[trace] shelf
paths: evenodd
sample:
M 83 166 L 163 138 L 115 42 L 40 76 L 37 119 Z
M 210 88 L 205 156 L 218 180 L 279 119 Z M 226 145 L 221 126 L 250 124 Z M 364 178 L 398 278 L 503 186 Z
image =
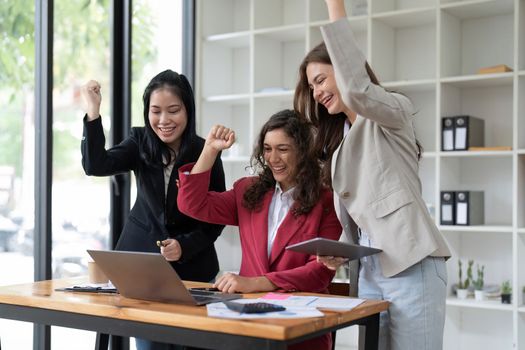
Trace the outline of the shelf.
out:
M 305 39 L 306 27 L 295 27 L 284 30 L 280 30 L 259 32 L 254 38 L 254 44 L 253 48 L 254 54 L 254 92 L 261 93 L 268 89 L 277 90 L 294 90 L 297 80 L 297 73 L 298 67 L 305 53 L 306 41 Z
M 441 9 L 456 17 L 463 19 L 472 19 L 505 14 L 512 14 L 514 7 L 512 0 L 476 0 L 472 1 L 463 1 L 446 4 L 441 4 Z
M 509 311 L 513 311 L 513 305 L 502 304 L 500 300 L 495 300 L 477 301 L 474 299 L 470 299 L 468 298 L 464 300 L 463 299 L 459 299 L 455 297 L 448 297 L 446 301 L 446 306 L 451 306 L 467 308 L 482 309 L 492 310 Z
M 442 157 L 447 157 L 451 158 L 456 157 L 510 157 L 513 155 L 513 151 L 440 151 L 439 154 Z
M 258 36 L 264 36 L 271 39 L 282 42 L 288 41 L 299 40 L 304 40 L 305 29 L 305 25 L 294 25 L 279 27 L 264 29 L 255 30 L 254 34 Z
M 481 68 L 501 64 L 505 64 L 510 67 L 514 67 L 514 25 L 513 4 L 512 0 L 492 0 L 488 1 L 463 2 L 443 5 L 441 15 L 441 53 L 441 75 L 447 77 L 475 74 Z
M 382 82 L 381 85 L 388 90 L 404 92 L 413 92 L 430 91 L 435 90 L 436 86 L 436 79 L 422 79 L 420 80 L 394 81 Z
M 380 21 L 390 27 L 398 29 L 399 28 L 405 28 L 417 26 L 422 26 L 429 25 L 435 23 L 436 19 L 436 13 L 435 9 L 431 8 L 423 8 L 419 9 L 412 9 L 397 11 L 386 12 L 378 14 L 372 15 L 372 19 Z
M 513 231 L 512 226 L 493 226 L 487 225 L 479 226 L 481 225 L 475 226 L 470 226 L 448 225 L 440 225 L 439 228 L 441 231 L 452 232 L 479 232 L 502 233 L 512 233 Z
M 372 6 L 371 11 L 372 15 L 383 13 L 412 12 L 416 13 L 424 9 L 430 8 L 434 9 L 435 1 L 437 0 L 427 0 L 409 1 L 387 0 L 382 0 L 380 1 L 376 0 L 372 2 Z M 370 1 L 367 2 L 370 4 Z
M 279 91 L 263 91 L 255 93 L 254 94 L 254 98 L 258 99 L 269 98 L 270 98 L 281 101 L 293 101 L 294 94 L 294 90 L 283 90 Z M 292 107 L 291 105 L 290 108 Z
M 202 22 L 202 31 L 205 37 L 206 36 L 225 33 L 248 31 L 250 27 L 250 2 L 243 0 L 215 0 L 213 1 L 206 1 L 206 6 L 201 6 L 200 9 L 199 15 Z
M 422 157 L 422 159 L 435 159 L 437 157 L 437 153 L 432 151 L 427 151 L 423 150 Z
M 508 72 L 506 73 L 483 74 L 467 75 L 463 76 L 449 77 L 441 78 L 440 81 L 442 84 L 446 84 L 462 88 L 484 87 L 497 86 L 508 85 L 512 85 L 514 72 Z
M 248 47 L 250 43 L 250 32 L 246 31 L 247 32 L 240 32 L 220 34 L 208 36 L 205 40 L 205 43 L 220 45 L 226 47 L 233 48 L 244 47 Z
M 352 12 L 352 6 L 364 0 L 344 0 L 350 26 L 359 46 L 385 89 L 407 95 L 414 107 L 413 123 L 416 138 L 423 147 L 422 158 L 418 165 L 422 197 L 434 221 L 439 223 L 440 191 L 484 191 L 484 224 L 473 226 L 438 226 L 451 248 L 452 257 L 447 265 L 449 286 L 457 279 L 457 259 L 472 259 L 485 266 L 485 280 L 490 281 L 510 280 L 523 286 L 525 281 L 525 181 L 525 0 L 366 0 L 367 8 Z M 299 66 L 308 51 L 323 41 L 320 28 L 330 23 L 325 1 L 316 0 L 198 0 L 196 4 L 196 54 L 196 99 L 199 133 L 204 135 L 212 125 L 219 123 L 230 125 L 237 133 L 236 145 L 222 154 L 227 186 L 248 173 L 245 169 L 262 125 L 279 110 L 292 108 Z M 525 348 L 525 337 L 520 333 L 525 327 L 525 305 L 506 305 L 495 299 L 479 302 L 471 298 L 462 301 L 451 296 L 447 301 L 447 316 L 443 348 Z M 442 117 L 467 115 L 483 119 L 486 150 L 466 151 L 440 151 Z M 238 264 L 224 248 L 218 252 L 221 265 L 226 270 L 238 270 Z M 478 75 L 478 69 L 505 64 L 515 71 Z M 223 234 L 217 242 L 240 252 L 240 244 L 229 242 Z
M 371 65 L 381 81 L 401 81 L 424 80 L 436 78 L 436 43 L 437 37 L 434 11 L 425 11 L 416 16 L 406 14 L 394 15 L 378 15 L 372 18 L 371 29 Z M 425 64 L 415 64 L 415 62 L 425 62 Z
M 254 0 L 253 2 L 254 6 L 253 11 L 255 15 L 253 19 L 254 29 L 277 27 L 292 25 L 300 23 L 305 23 L 306 17 L 305 4 L 303 0 Z
M 217 95 L 206 97 L 204 98 L 205 102 L 215 102 L 235 105 L 238 104 L 245 104 L 249 103 L 250 94 L 232 94 L 230 95 Z
M 202 61 L 203 67 L 200 75 L 207 81 L 211 81 L 220 82 L 220 84 L 202 84 L 202 96 L 227 95 L 236 95 L 245 94 L 250 91 L 250 82 L 249 78 L 250 70 L 250 50 L 249 46 L 230 46 L 234 44 L 239 44 L 241 38 L 235 38 L 216 41 L 204 41 L 202 47 Z

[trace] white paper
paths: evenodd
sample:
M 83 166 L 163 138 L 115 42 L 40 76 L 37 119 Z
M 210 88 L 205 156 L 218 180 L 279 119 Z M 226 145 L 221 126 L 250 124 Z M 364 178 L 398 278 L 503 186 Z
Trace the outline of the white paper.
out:
M 444 130 L 443 133 L 443 150 L 447 151 L 454 150 L 453 134 L 453 130 Z
M 456 132 L 455 137 L 455 149 L 466 149 L 466 142 L 467 128 L 463 127 L 459 128 L 456 127 L 455 132 Z
M 457 203 L 456 212 L 456 224 L 467 224 L 467 203 Z
M 441 213 L 442 219 L 443 221 L 447 221 L 451 222 L 453 218 L 452 215 L 452 205 L 448 204 L 443 204 L 442 207 Z
M 327 297 L 318 297 L 316 300 L 309 304 L 309 305 L 317 308 L 335 310 L 348 311 L 354 308 L 359 305 L 365 301 L 364 299 L 351 298 L 347 297 L 343 298 Z
M 279 305 L 286 307 L 293 306 L 298 307 L 305 306 L 309 306 L 314 301 L 319 298 L 315 296 L 304 296 L 290 295 L 283 299 L 278 299 L 268 298 L 264 297 L 257 299 L 258 301 L 267 302 Z
M 313 307 L 305 307 L 287 306 L 286 310 L 274 312 L 249 314 L 241 313 L 228 309 L 223 302 L 218 303 L 206 304 L 208 317 L 228 318 L 233 319 L 265 319 L 269 318 L 278 319 L 303 318 L 320 317 L 324 317 L 324 314 L 320 311 Z M 263 301 L 262 299 L 239 299 L 234 302 L 241 302 L 245 303 Z M 268 302 L 266 299 L 264 302 Z

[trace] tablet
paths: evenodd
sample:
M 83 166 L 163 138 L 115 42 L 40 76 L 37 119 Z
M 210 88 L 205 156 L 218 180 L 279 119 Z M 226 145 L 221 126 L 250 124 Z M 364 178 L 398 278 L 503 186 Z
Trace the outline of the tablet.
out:
M 353 244 L 317 237 L 312 239 L 288 246 L 285 249 L 312 255 L 326 256 L 345 257 L 351 260 L 353 260 L 378 253 L 382 251 L 381 249 L 374 248 Z

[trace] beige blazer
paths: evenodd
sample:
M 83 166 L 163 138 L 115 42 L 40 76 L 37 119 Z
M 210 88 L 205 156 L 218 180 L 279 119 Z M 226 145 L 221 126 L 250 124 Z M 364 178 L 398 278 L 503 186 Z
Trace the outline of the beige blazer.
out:
M 365 57 L 358 47 L 348 21 L 343 19 L 320 28 L 334 67 L 337 84 L 344 102 L 349 108 L 359 115 L 332 158 L 332 175 L 335 204 L 338 216 L 349 239 L 355 242 L 357 225 L 368 234 L 374 246 L 384 251 L 378 255 L 384 276 L 392 277 L 428 256 L 450 257 L 450 252 L 444 238 L 429 214 L 421 195 L 421 185 L 418 173 L 417 149 L 413 124 L 414 110 L 410 100 L 403 95 L 389 92 L 371 82 L 365 68 Z

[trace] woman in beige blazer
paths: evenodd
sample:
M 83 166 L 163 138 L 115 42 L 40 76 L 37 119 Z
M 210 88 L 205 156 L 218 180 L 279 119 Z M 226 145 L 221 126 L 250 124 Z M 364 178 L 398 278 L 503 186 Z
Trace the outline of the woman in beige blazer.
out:
M 294 106 L 301 116 L 310 120 L 318 127 L 317 148 L 325 165 L 326 181 L 332 185 L 337 213 L 348 239 L 354 242 L 383 249 L 381 254 L 361 259 L 357 286 L 357 273 L 351 273 L 351 290 L 362 298 L 383 299 L 392 302 L 389 311 L 381 315 L 380 349 L 442 349 L 447 278 L 445 260 L 450 254 L 447 244 L 429 214 L 421 195 L 421 185 L 418 175 L 418 162 L 421 150 L 415 136 L 413 124 L 414 108 L 406 96 L 388 91 L 381 87 L 359 48 L 347 20 L 343 0 L 326 0 L 331 23 L 321 28 L 324 42 L 307 54 L 299 69 L 299 79 L 294 98 Z M 320 261 L 334 270 L 346 261 L 341 257 L 319 257 Z

